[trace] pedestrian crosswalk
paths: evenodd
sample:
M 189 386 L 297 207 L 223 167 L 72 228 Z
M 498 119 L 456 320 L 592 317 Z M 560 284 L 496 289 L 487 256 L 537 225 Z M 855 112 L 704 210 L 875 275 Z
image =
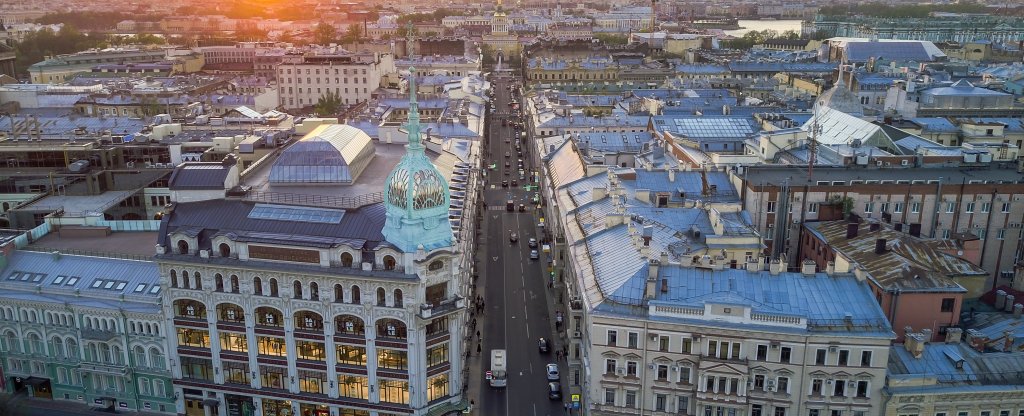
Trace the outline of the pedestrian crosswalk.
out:
M 503 206 L 488 206 L 487 209 L 489 211 L 505 211 L 507 207 Z M 528 211 L 532 209 L 532 206 L 524 206 L 525 210 Z

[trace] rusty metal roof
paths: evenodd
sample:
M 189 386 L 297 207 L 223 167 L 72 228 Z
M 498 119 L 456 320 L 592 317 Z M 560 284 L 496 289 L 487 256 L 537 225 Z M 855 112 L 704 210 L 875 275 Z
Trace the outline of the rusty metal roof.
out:
M 846 239 L 847 220 L 812 223 L 806 223 L 807 228 L 829 244 L 836 253 L 842 255 L 863 268 L 879 286 L 887 290 L 934 291 L 967 292 L 964 288 L 953 280 L 954 277 L 986 275 L 984 270 L 968 261 L 942 251 L 951 244 L 956 245 L 955 241 L 944 241 L 924 239 L 895 230 L 888 224 L 869 219 L 859 223 L 857 237 Z M 875 253 L 876 243 L 879 239 L 886 239 L 886 252 L 881 254 Z M 878 230 L 871 230 L 871 223 L 878 224 Z

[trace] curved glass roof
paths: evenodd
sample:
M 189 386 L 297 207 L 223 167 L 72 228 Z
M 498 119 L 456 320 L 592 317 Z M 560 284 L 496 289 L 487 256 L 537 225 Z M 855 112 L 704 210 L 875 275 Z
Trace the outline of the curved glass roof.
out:
M 353 183 L 372 158 L 375 152 L 371 138 L 361 130 L 347 125 L 329 125 L 318 127 L 285 150 L 273 164 L 270 174 L 269 181 L 274 184 L 299 184 L 326 183 L 349 184 Z

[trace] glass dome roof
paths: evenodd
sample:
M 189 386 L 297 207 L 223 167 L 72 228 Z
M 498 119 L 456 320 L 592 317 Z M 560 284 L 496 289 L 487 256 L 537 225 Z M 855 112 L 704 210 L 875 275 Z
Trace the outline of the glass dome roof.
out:
M 325 183 L 352 184 L 376 153 L 371 138 L 361 130 L 347 125 L 331 125 L 319 127 L 285 150 L 274 163 L 271 169 L 269 181 L 274 184 L 308 184 Z

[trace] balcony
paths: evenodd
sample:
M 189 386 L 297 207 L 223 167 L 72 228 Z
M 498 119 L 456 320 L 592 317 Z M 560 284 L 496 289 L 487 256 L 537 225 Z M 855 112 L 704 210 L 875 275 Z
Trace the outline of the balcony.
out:
M 83 362 L 79 364 L 79 370 L 98 374 L 109 375 L 123 376 L 127 374 L 127 369 L 124 365 L 118 364 L 96 362 L 93 361 Z
M 114 339 L 118 337 L 118 335 L 115 331 L 96 329 L 81 329 L 81 335 L 83 339 L 90 340 L 98 341 L 107 342 Z
M 437 304 L 426 303 L 421 305 L 418 317 L 424 320 L 429 320 L 456 312 L 465 309 L 465 298 L 457 295 L 456 296 L 443 300 Z

